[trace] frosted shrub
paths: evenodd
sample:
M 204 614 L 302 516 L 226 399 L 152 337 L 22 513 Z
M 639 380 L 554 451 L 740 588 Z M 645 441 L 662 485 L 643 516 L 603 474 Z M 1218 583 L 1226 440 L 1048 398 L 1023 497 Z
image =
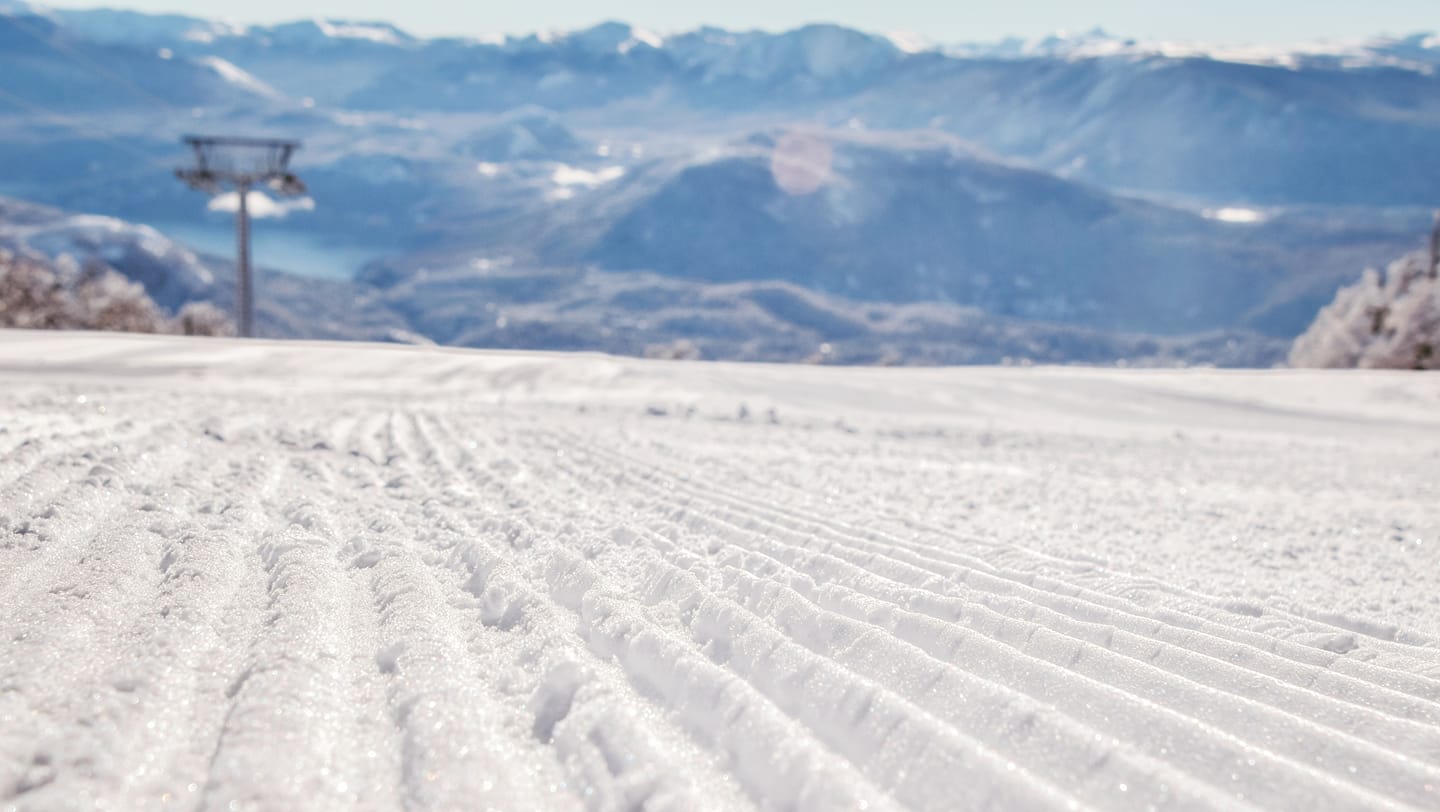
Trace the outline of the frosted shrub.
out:
M 219 308 L 208 302 L 191 302 L 181 309 L 175 320 L 176 331 L 184 335 L 207 336 L 233 336 L 236 331 L 233 321 Z
M 53 269 L 41 264 L 0 252 L 0 327 L 37 328 L 59 329 L 73 326 L 73 310 L 68 292 Z
M 1289 359 L 1291 366 L 1340 368 L 1345 367 L 1412 369 L 1440 369 L 1440 283 L 1431 275 L 1428 253 L 1418 252 L 1394 262 L 1382 273 L 1369 268 L 1356 284 L 1340 289 L 1333 303 L 1322 310 L 1311 327 L 1294 342 Z
M 97 263 L 87 265 L 74 289 L 74 300 L 79 310 L 80 328 L 106 331 L 147 333 L 168 332 L 167 318 L 139 284 L 127 279 L 108 267 Z
M 645 358 L 669 360 L 698 360 L 702 354 L 700 349 L 691 341 L 687 339 L 678 339 L 668 344 L 650 344 L 645 347 L 644 354 Z

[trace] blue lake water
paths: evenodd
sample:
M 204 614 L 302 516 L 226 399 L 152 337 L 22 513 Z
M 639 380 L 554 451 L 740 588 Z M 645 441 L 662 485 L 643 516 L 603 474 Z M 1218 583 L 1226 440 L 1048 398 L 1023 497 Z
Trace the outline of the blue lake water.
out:
M 271 221 L 259 220 L 252 223 L 252 262 L 255 266 L 280 270 L 308 277 L 332 279 L 351 279 L 369 261 L 389 253 L 386 248 L 377 246 L 338 245 L 325 238 L 299 230 L 280 227 Z M 217 222 L 150 222 L 157 230 L 199 252 L 230 258 L 235 257 L 236 247 L 233 221 L 227 220 Z

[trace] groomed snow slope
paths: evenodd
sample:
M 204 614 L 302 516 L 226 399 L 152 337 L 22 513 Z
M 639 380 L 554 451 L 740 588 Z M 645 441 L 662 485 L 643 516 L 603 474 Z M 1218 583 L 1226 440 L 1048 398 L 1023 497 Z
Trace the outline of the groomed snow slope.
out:
M 0 809 L 1067 809 L 1440 809 L 1440 378 L 1415 374 L 1014 369 L 880 370 L 663 363 L 618 358 L 0 331 Z

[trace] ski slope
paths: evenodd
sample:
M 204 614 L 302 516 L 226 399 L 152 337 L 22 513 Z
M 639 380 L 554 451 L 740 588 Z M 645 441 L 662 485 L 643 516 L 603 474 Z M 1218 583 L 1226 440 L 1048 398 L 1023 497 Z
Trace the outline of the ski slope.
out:
M 869 369 L 654 362 L 598 356 L 0 331 L 0 810 L 1141 809 L 1440 809 L 1440 377 L 1397 373 L 1142 371 L 1067 368 Z

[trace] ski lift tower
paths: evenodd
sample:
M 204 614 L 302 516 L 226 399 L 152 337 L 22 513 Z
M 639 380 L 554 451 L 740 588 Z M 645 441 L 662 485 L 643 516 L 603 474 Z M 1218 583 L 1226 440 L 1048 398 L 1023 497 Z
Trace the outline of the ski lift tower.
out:
M 1434 215 L 1434 224 L 1432 228 L 1429 245 L 1429 278 L 1436 279 L 1440 272 L 1440 210 L 1435 210 Z
M 182 140 L 194 150 L 196 166 L 176 170 L 176 175 L 194 189 L 213 195 L 228 189 L 234 189 L 238 195 L 237 224 L 237 322 L 241 336 L 252 337 L 254 332 L 253 284 L 250 263 L 250 227 L 247 194 L 256 187 L 262 187 L 280 196 L 297 196 L 305 193 L 306 187 L 289 169 L 289 161 L 300 145 L 299 141 L 219 136 L 185 136 Z

